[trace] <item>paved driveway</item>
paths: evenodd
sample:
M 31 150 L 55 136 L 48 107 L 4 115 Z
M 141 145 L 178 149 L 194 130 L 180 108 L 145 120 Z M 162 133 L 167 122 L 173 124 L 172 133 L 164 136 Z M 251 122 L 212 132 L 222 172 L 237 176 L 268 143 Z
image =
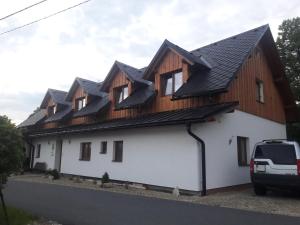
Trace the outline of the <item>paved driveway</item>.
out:
M 256 225 L 260 224 L 269 225 L 300 225 L 300 218 L 275 215 L 271 215 L 226 208 L 207 206 L 195 204 L 165 200 L 107 192 L 59 186 L 54 185 L 33 183 L 18 181 L 10 181 L 7 188 L 4 192 L 8 204 L 21 208 L 40 216 L 55 220 L 66 225 L 195 225 Z

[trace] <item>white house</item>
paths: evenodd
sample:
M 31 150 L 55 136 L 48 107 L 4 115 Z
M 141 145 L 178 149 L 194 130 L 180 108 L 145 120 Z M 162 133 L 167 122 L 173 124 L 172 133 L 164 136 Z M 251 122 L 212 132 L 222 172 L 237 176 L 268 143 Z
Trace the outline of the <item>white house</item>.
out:
M 139 183 L 158 188 L 171 188 L 178 187 L 183 190 L 205 194 L 206 190 L 250 183 L 249 164 L 251 151 L 255 143 L 264 139 L 286 138 L 286 122 L 297 119 L 298 114 L 292 93 L 286 78 L 268 24 L 192 51 L 186 51 L 166 39 L 147 67 L 138 69 L 116 61 L 103 82 L 98 83 L 80 78 L 76 78 L 68 93 L 49 88 L 44 98 L 39 111 L 32 115 L 20 125 L 28 143 L 32 168 L 39 162 L 47 164 L 47 169 L 56 169 L 65 174 L 99 178 L 107 171 L 112 180 Z

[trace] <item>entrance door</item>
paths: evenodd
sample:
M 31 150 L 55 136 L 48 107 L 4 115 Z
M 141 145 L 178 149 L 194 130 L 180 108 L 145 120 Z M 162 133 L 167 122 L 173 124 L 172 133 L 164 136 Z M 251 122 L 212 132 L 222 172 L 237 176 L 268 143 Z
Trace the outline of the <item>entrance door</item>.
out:
M 56 171 L 57 169 L 59 173 L 61 170 L 61 165 L 62 149 L 62 140 L 57 140 L 56 143 L 55 159 L 55 166 L 54 164 Z

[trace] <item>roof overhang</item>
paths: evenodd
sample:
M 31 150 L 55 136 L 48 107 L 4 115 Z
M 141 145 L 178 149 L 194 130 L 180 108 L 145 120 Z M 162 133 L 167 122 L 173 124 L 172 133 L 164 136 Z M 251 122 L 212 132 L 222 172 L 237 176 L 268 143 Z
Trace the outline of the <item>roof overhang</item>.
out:
M 239 102 L 228 102 L 224 103 L 208 105 L 196 108 L 170 111 L 156 113 L 145 115 L 136 118 L 126 119 L 116 119 L 109 121 L 87 125 L 81 125 L 71 126 L 63 128 L 55 128 L 37 131 L 29 133 L 28 132 L 28 136 L 32 138 L 45 136 L 68 135 L 73 134 L 77 134 L 110 130 L 126 129 L 133 128 L 152 127 L 157 126 L 176 125 L 190 123 L 194 122 L 199 123 L 203 122 L 210 121 L 212 117 L 225 113 L 231 112 L 235 109 Z

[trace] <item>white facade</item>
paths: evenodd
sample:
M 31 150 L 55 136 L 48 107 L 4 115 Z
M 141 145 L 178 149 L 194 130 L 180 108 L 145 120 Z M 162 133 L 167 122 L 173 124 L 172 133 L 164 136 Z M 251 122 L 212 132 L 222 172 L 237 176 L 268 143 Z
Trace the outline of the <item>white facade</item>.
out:
M 189 136 L 184 125 L 145 128 L 126 129 L 114 131 L 59 137 L 63 140 L 62 144 L 61 173 L 95 177 L 100 177 L 107 171 L 111 179 L 148 184 L 173 188 L 177 186 L 182 189 L 197 191 L 201 191 L 201 157 L 200 146 L 193 137 Z M 207 188 L 210 189 L 242 184 L 250 182 L 249 167 L 242 167 L 238 166 L 237 143 L 237 136 L 249 137 L 249 157 L 255 143 L 264 139 L 277 138 L 286 138 L 286 129 L 284 125 L 236 110 L 234 113 L 230 113 L 219 116 L 216 121 L 192 125 L 192 131 L 204 141 L 206 145 Z M 50 138 L 35 139 L 34 144 L 41 144 L 41 156 L 34 162 L 47 162 L 48 168 L 58 168 L 56 148 L 56 138 Z M 113 162 L 113 142 L 123 140 L 123 162 Z M 91 142 L 91 161 L 80 161 L 80 146 L 81 142 Z M 101 141 L 107 141 L 107 154 L 100 154 L 100 147 Z

